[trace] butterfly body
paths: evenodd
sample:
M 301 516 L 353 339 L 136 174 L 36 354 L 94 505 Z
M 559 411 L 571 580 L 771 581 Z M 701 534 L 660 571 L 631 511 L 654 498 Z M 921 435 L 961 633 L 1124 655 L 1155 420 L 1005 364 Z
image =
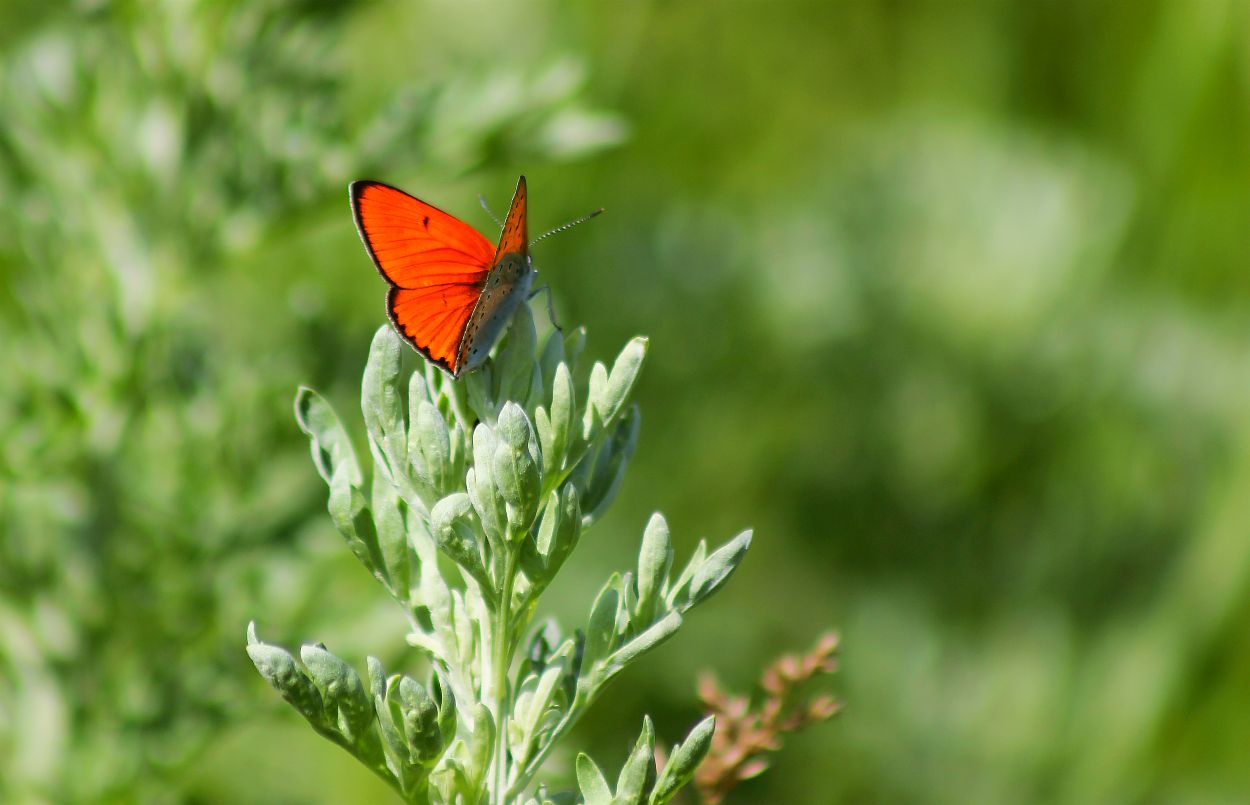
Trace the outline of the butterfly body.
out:
M 481 365 L 517 308 L 528 297 L 535 272 L 530 257 L 527 235 L 525 178 L 521 176 L 497 247 L 466 223 L 392 186 L 369 180 L 354 181 L 349 188 L 352 207 L 359 234 L 379 272 L 391 287 L 387 297 L 387 315 L 402 338 L 454 378 Z
M 461 345 L 460 360 L 461 372 L 472 371 L 480 366 L 488 356 L 490 348 L 510 321 L 518 305 L 529 296 L 533 279 L 537 272 L 532 266 L 529 256 L 514 253 L 504 256 L 488 274 L 479 302 L 471 314 Z

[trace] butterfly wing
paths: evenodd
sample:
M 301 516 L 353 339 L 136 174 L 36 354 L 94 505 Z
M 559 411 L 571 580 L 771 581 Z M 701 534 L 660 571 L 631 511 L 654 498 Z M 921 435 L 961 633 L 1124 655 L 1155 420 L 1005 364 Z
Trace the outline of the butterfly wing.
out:
M 352 208 L 359 233 L 380 274 L 393 286 L 388 295 L 388 315 L 398 331 L 419 352 L 454 375 L 459 373 L 458 351 L 465 327 L 478 301 L 493 261 L 494 250 L 489 241 L 472 227 L 450 215 L 395 188 L 379 182 L 365 180 L 353 182 L 349 188 Z
M 498 246 L 491 262 L 492 266 L 498 264 L 503 256 L 510 253 L 516 253 L 524 256 L 528 255 L 527 212 L 527 193 L 525 176 L 521 176 L 508 212 Z

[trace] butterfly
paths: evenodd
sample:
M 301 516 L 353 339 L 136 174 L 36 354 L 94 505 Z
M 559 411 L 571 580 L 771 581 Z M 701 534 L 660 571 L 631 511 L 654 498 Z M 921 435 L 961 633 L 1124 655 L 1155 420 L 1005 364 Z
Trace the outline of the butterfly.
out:
M 463 221 L 390 185 L 370 180 L 355 180 L 348 188 L 357 231 L 380 274 L 391 285 L 387 295 L 387 315 L 401 337 L 425 357 L 455 378 L 480 366 L 520 303 L 529 297 L 536 270 L 532 265 L 527 237 L 526 181 L 521 175 L 497 245 Z

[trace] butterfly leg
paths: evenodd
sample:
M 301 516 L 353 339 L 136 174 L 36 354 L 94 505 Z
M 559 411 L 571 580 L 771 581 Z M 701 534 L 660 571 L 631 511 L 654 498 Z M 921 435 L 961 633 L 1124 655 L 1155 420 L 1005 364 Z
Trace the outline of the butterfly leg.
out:
M 532 290 L 527 299 L 531 300 L 541 293 L 546 293 L 548 313 L 550 321 L 557 331 L 563 332 L 563 329 L 557 320 L 554 309 L 553 298 L 550 286 L 545 284 Z

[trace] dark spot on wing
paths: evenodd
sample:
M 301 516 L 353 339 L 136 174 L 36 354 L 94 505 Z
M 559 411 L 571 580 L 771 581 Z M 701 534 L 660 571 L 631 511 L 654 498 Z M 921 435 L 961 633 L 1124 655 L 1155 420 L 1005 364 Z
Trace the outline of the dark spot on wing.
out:
M 423 219 L 423 226 L 428 229 L 429 221 L 429 216 L 425 216 Z

